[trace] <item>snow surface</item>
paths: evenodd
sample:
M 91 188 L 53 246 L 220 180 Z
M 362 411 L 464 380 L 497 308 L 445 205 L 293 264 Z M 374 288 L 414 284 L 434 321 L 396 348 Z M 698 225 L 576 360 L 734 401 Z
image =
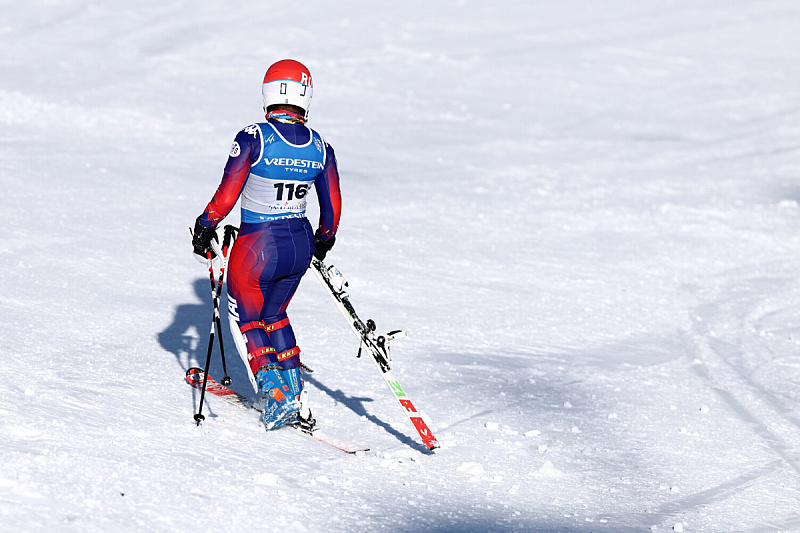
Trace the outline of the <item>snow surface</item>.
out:
M 382 531 L 747 532 L 800 531 L 800 4 L 793 0 L 544 1 L 260 2 L 4 0 L 0 24 L 0 175 L 4 227 L 0 239 L 0 530 L 5 531 Z M 204 360 L 211 314 L 206 271 L 192 258 L 187 229 L 215 191 L 234 133 L 260 118 L 260 80 L 267 65 L 286 56 L 306 61 L 316 82 L 310 122 L 336 146 L 343 181 L 344 211 L 337 245 L 329 257 L 350 280 L 353 304 L 383 330 L 406 328 L 411 335 L 394 347 L 394 371 L 443 445 L 429 454 L 369 360 L 355 358 L 357 341 L 312 275 L 305 279 L 289 311 L 307 363 L 316 370 L 309 382 L 315 415 L 330 433 L 349 443 L 369 445 L 373 453 L 351 457 L 289 432 L 265 433 L 254 414 L 210 397 L 201 428 L 191 418 L 200 397 L 182 381 L 185 368 Z M 230 371 L 238 392 L 253 394 L 227 331 Z

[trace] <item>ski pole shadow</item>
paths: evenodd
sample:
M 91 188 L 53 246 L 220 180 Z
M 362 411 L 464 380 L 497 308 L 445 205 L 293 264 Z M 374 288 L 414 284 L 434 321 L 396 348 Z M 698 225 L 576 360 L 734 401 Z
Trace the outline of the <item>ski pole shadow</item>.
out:
M 364 405 L 365 403 L 375 401 L 370 398 L 349 396 L 340 390 L 334 390 L 324 385 L 318 380 L 306 373 L 304 376 L 304 380 L 336 401 L 342 404 L 357 415 L 365 418 L 374 424 L 380 427 L 404 444 L 419 451 L 424 454 L 432 454 L 433 452 L 412 438 L 396 430 L 390 425 L 367 411 Z

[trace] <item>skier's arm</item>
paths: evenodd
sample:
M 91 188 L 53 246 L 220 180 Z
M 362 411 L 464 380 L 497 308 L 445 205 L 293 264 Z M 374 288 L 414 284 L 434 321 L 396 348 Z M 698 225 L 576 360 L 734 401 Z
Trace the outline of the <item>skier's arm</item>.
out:
M 260 138 L 252 126 L 239 132 L 235 139 L 225 167 L 221 183 L 213 197 L 198 220 L 199 224 L 205 227 L 215 227 L 225 218 L 235 205 L 244 186 L 250 171 L 251 165 L 260 155 Z
M 341 198 L 337 165 L 334 151 L 332 147 L 326 143 L 326 163 L 322 172 L 316 177 L 315 182 L 320 209 L 319 225 L 317 233 L 322 240 L 332 240 L 335 236 L 339 223 L 341 212 Z

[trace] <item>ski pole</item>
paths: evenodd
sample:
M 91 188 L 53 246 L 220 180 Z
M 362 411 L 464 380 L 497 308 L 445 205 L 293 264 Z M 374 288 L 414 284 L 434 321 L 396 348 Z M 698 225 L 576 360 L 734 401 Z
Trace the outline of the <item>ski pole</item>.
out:
M 215 287 L 212 256 L 210 251 L 207 252 L 207 263 L 208 263 L 214 313 L 211 328 L 205 367 L 205 371 L 198 412 L 194 417 L 198 426 L 205 418 L 202 414 L 202 410 L 209 371 L 216 325 L 216 335 L 218 336 L 223 369 L 224 376 L 221 383 L 227 387 L 233 382 L 227 373 L 219 310 L 219 301 L 231 244 L 235 239 L 239 229 L 231 225 L 227 225 L 224 232 L 222 250 L 219 250 L 221 259 L 220 275 Z
M 219 279 L 215 286 L 212 255 L 210 250 L 206 254 L 209 270 L 209 274 L 212 294 L 213 314 L 206 361 L 204 378 L 198 412 L 194 417 L 198 426 L 205 418 L 202 414 L 202 410 L 209 371 L 215 333 L 215 327 L 218 336 L 224 376 L 221 384 L 228 386 L 232 381 L 227 373 L 219 310 L 219 301 L 227 263 L 231 240 L 235 240 L 237 228 L 227 224 L 224 235 L 222 250 L 220 250 L 221 264 Z
M 217 311 L 216 305 L 214 305 L 214 318 L 212 318 L 210 334 L 208 345 L 207 356 L 205 366 L 205 372 L 201 392 L 198 411 L 193 417 L 198 427 L 205 418 L 202 411 L 207 384 L 210 364 L 214 341 Z M 210 274 L 212 294 L 212 301 L 215 295 L 214 278 L 212 253 L 209 249 L 206 253 L 207 262 Z

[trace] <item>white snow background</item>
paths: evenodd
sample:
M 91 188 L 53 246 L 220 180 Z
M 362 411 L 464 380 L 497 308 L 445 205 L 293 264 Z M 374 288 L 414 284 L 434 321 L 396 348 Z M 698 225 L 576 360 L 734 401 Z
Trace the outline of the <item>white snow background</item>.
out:
M 0 215 L 0 530 L 11 532 L 203 531 L 602 532 L 653 531 L 800 531 L 800 6 L 795 0 L 546 1 L 262 2 L 7 0 L 0 2 Z M 369 359 L 356 359 L 357 340 L 312 274 L 305 278 L 289 310 L 305 360 L 315 371 L 309 383 L 315 416 L 331 435 L 373 451 L 353 457 L 287 431 L 266 434 L 255 415 L 210 397 L 199 429 L 191 418 L 200 396 L 183 381 L 186 367 L 204 362 L 211 315 L 207 270 L 192 257 L 188 228 L 215 191 L 235 132 L 262 118 L 260 84 L 267 65 L 288 56 L 307 63 L 316 81 L 310 121 L 337 149 L 344 203 L 340 232 L 330 258 L 350 280 L 351 299 L 363 318 L 374 318 L 380 330 L 407 328 L 410 337 L 394 344 L 394 371 L 442 444 L 429 454 Z M 236 391 L 253 394 L 226 327 L 229 367 Z M 222 375 L 216 350 L 212 374 Z

